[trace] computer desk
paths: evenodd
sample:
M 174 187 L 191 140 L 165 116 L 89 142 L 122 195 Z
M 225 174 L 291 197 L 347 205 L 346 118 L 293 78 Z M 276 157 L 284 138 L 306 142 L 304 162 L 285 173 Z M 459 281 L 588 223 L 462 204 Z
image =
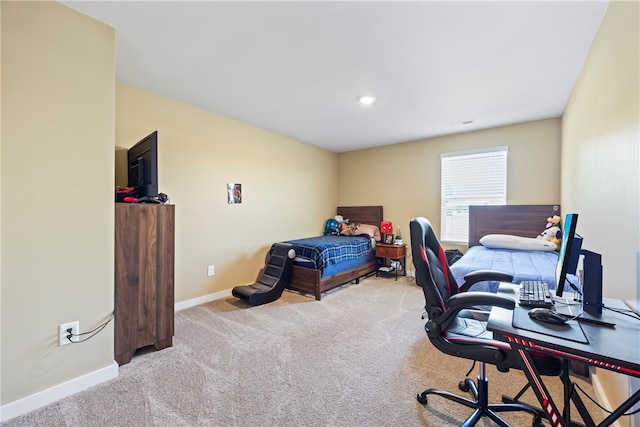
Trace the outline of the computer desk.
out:
M 587 344 L 567 340 L 556 336 L 534 332 L 514 327 L 512 323 L 514 311 L 493 306 L 488 320 L 487 329 L 508 342 L 519 357 L 524 372 L 539 401 L 544 413 L 553 426 L 573 426 L 581 424 L 571 421 L 569 399 L 574 403 L 586 426 L 609 426 L 640 400 L 640 389 L 632 395 L 599 424 L 595 423 L 577 392 L 571 392 L 573 387 L 568 376 L 568 362 L 573 360 L 640 378 L 640 321 L 612 311 L 607 310 L 608 316 L 615 320 L 615 328 L 582 322 L 578 325 L 576 320 L 570 321 L 573 327 L 581 327 L 588 342 Z M 562 414 L 558 409 L 529 355 L 529 350 L 563 358 L 565 371 L 561 377 L 564 384 L 564 406 Z M 512 290 L 518 285 L 501 284 L 498 294 L 516 299 L 518 294 Z M 602 300 L 606 307 L 629 309 L 622 301 L 606 298 Z M 516 305 L 515 310 L 530 310 Z

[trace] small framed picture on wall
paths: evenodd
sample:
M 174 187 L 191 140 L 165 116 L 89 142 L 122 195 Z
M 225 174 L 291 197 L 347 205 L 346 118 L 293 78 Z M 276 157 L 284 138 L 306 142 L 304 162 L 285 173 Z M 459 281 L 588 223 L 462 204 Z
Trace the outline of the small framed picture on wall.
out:
M 242 193 L 241 184 L 235 183 L 227 183 L 228 204 L 238 204 L 242 203 Z

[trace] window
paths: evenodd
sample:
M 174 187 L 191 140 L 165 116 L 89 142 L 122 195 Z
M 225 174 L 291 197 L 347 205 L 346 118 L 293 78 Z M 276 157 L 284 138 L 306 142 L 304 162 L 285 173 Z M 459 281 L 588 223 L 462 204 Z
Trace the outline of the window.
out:
M 486 150 L 444 153 L 441 156 L 441 240 L 447 242 L 468 243 L 469 205 L 502 205 L 506 204 L 507 147 L 494 147 Z

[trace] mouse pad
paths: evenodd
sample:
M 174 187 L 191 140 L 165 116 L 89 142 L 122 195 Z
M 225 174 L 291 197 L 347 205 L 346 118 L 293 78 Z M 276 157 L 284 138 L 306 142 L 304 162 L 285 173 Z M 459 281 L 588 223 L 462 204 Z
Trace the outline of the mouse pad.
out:
M 570 320 L 563 324 L 554 324 L 537 321 L 530 318 L 528 314 L 528 310 L 516 307 L 513 312 L 512 325 L 516 328 L 547 335 L 580 343 L 587 344 L 589 343 L 579 323 L 574 320 Z

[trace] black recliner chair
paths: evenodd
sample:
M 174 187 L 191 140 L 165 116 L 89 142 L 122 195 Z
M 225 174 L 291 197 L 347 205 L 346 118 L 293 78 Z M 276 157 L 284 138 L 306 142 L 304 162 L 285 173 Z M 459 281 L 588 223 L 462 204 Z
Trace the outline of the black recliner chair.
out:
M 261 269 L 255 282 L 251 285 L 237 286 L 232 289 L 232 295 L 243 300 L 252 305 L 259 305 L 269 303 L 279 299 L 287 285 L 291 275 L 292 265 L 295 254 L 291 244 L 283 243 L 275 243 L 271 252 L 266 257 L 265 267 Z
M 488 404 L 488 381 L 486 375 L 486 362 L 495 365 L 500 372 L 507 372 L 512 368 L 521 369 L 518 359 L 508 343 L 494 339 L 493 334 L 486 329 L 486 322 L 473 315 L 475 309 L 494 306 L 513 309 L 516 301 L 492 293 L 484 292 L 465 292 L 472 284 L 487 280 L 512 281 L 512 276 L 488 270 L 471 273 L 465 277 L 466 283 L 459 287 L 449 269 L 444 251 L 427 219 L 420 217 L 411 220 L 410 225 L 411 248 L 417 284 L 422 287 L 426 302 L 425 310 L 428 318 L 425 329 L 430 340 L 437 349 L 447 354 L 480 362 L 480 369 L 476 384 L 472 379 L 468 378 L 458 384 L 460 389 L 471 394 L 472 400 L 446 391 L 430 388 L 417 395 L 418 401 L 426 405 L 428 395 L 437 395 L 474 409 L 473 413 L 462 426 L 473 426 L 485 415 L 501 426 L 510 426 L 496 413 L 507 411 L 525 411 L 533 414 L 533 426 L 542 426 L 541 417 L 545 415 L 540 409 L 520 402 Z M 563 364 L 560 358 L 531 354 L 539 374 L 558 376 L 562 373 Z

